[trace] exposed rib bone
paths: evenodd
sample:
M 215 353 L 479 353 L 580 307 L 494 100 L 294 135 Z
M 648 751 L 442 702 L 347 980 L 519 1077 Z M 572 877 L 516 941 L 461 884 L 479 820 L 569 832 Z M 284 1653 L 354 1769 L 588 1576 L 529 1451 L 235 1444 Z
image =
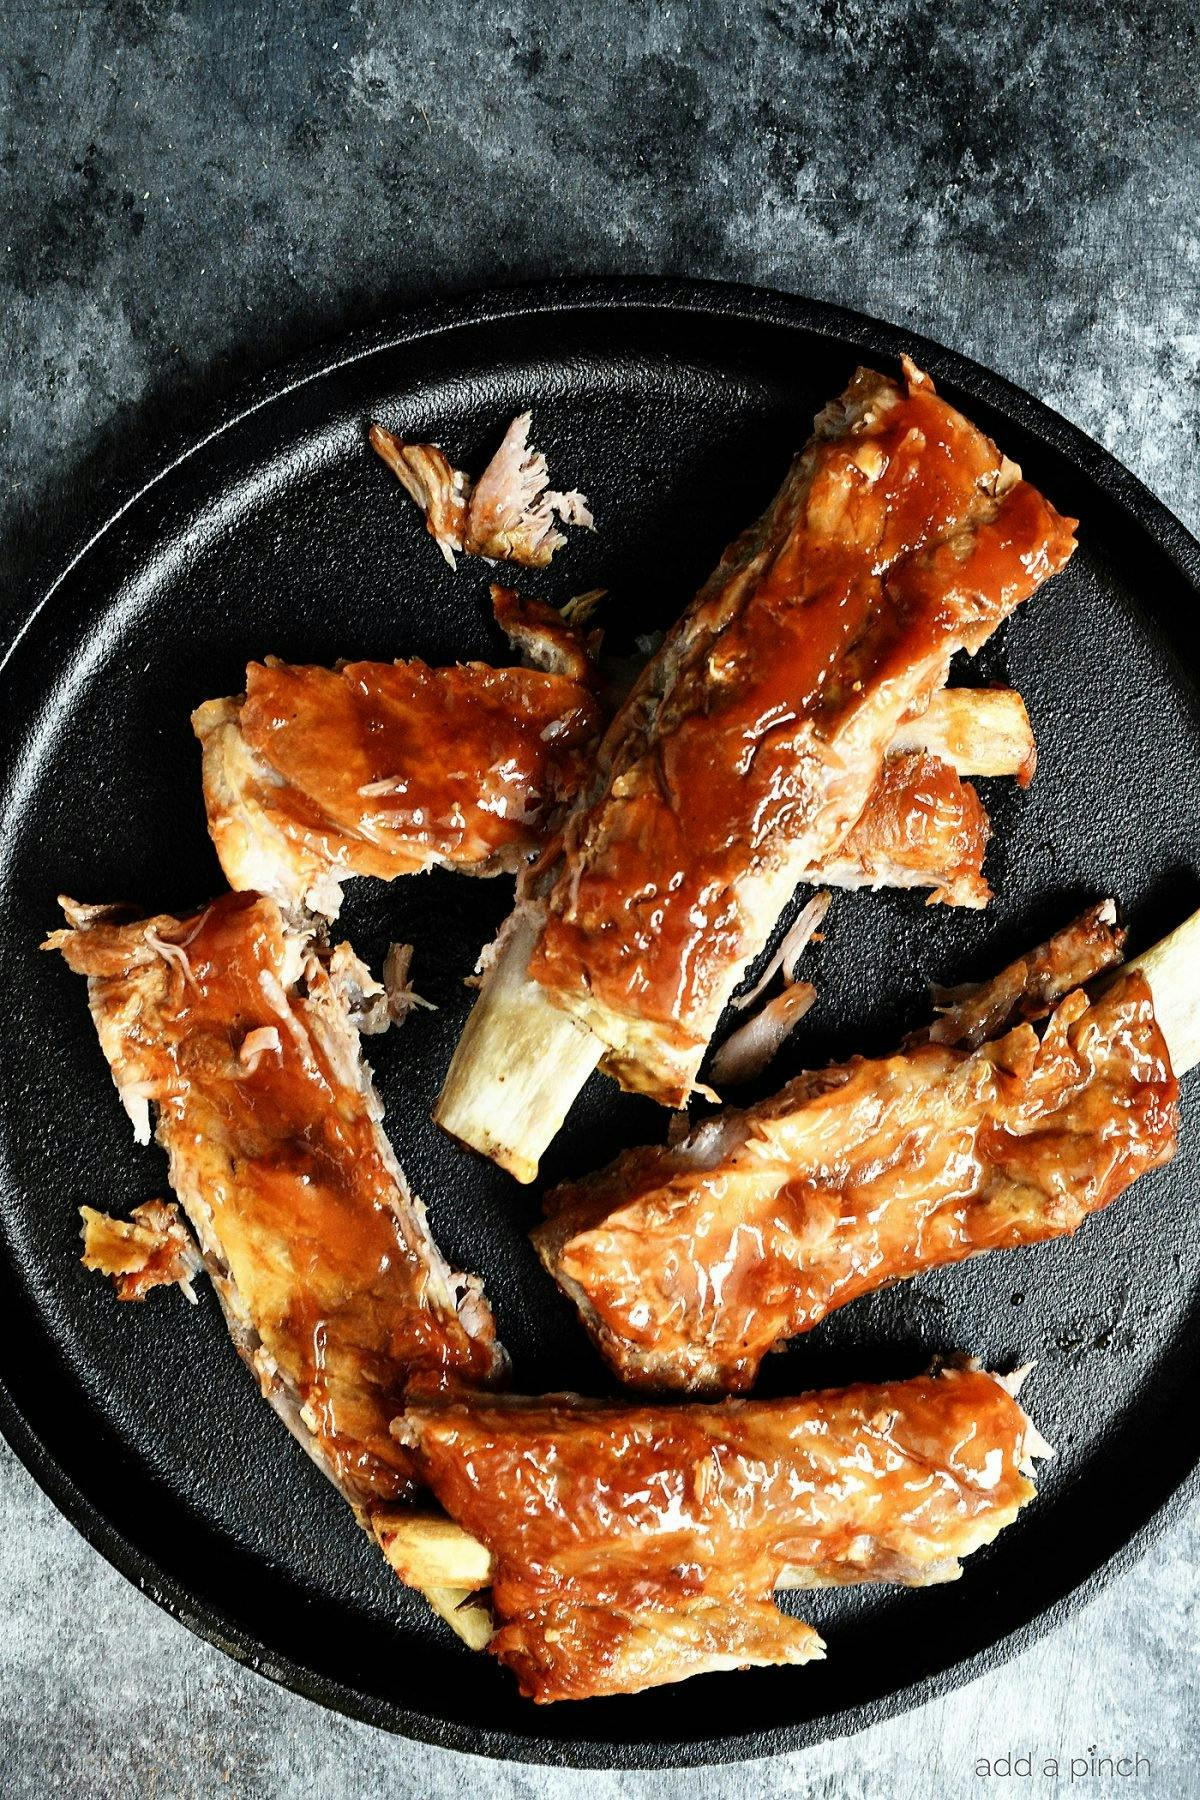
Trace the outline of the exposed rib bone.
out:
M 934 695 L 925 713 L 901 724 L 891 746 L 892 751 L 926 751 L 953 767 L 959 775 L 981 777 L 1016 776 L 1022 786 L 1028 785 L 1036 768 L 1036 746 L 1028 714 L 1021 695 L 1010 689 L 943 688 Z
M 486 1005 L 476 1004 L 469 1017 L 433 1113 L 435 1122 L 457 1139 L 484 1154 L 525 1184 L 535 1180 L 540 1152 L 559 1130 L 571 1104 L 600 1059 L 603 1046 L 591 1032 L 553 1004 L 526 973 L 535 927 L 521 914 L 512 915 L 485 981 Z M 482 1084 L 477 1078 L 480 1068 L 494 1072 L 492 1080 Z
M 1141 970 L 1149 983 L 1154 1001 L 1156 1019 L 1166 1041 L 1176 1076 L 1181 1076 L 1200 1064 L 1200 909 L 1164 938 L 1130 963 L 1130 967 Z

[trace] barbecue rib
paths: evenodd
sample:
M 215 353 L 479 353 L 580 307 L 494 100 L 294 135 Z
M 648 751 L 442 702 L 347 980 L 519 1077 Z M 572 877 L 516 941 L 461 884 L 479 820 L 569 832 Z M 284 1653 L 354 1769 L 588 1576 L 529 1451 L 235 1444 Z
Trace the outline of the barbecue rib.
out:
M 1016 1385 L 969 1366 L 909 1381 L 851 1387 L 791 1400 L 678 1407 L 589 1402 L 568 1395 L 537 1400 L 445 1396 L 411 1404 L 395 1427 L 452 1522 L 413 1515 L 399 1522 L 386 1547 L 405 1580 L 489 1587 L 498 1629 L 488 1648 L 516 1673 L 523 1693 L 541 1702 L 635 1691 L 716 1669 L 809 1661 L 824 1651 L 815 1630 L 772 1605 L 773 1589 L 883 1582 L 924 1585 L 956 1578 L 962 1558 L 995 1538 L 1034 1494 L 1029 1465 L 1048 1450 L 1013 1396 Z
M 388 1431 L 412 1375 L 489 1383 L 504 1370 L 491 1314 L 477 1279 L 453 1273 L 431 1239 L 422 1204 L 411 1195 L 380 1124 L 382 1114 L 348 1009 L 354 998 L 345 956 L 326 958 L 312 940 L 288 931 L 274 902 L 254 895 L 227 895 L 195 917 L 118 922 L 110 910 L 63 903 L 70 925 L 47 940 L 88 983 L 89 1003 L 105 1055 L 140 1142 L 149 1142 L 151 1104 L 173 1184 L 196 1235 L 235 1344 L 280 1417 L 368 1526 L 373 1512 L 412 1493 L 413 1461 Z
M 906 362 L 904 387 L 865 369 L 818 419 L 814 436 L 761 521 L 737 541 L 639 678 L 602 741 L 593 776 L 570 812 L 560 840 L 527 880 L 447 1079 L 436 1116 L 447 1129 L 529 1180 L 588 1068 L 599 1062 L 624 1085 L 676 1106 L 686 1102 L 719 1015 L 801 880 L 837 856 L 867 807 L 897 732 L 913 730 L 961 648 L 974 652 L 1015 607 L 1065 564 L 1073 548 L 1073 522 L 1061 518 L 985 437 L 937 396 L 928 380 Z M 503 1031 L 489 1029 L 493 986 L 507 1015 Z M 517 1042 L 511 1029 L 523 1005 L 528 1018 Z M 515 1114 L 507 1103 L 514 1087 L 524 1102 Z
M 343 881 L 354 874 L 390 878 L 444 865 L 479 876 L 517 869 L 541 844 L 584 778 L 602 721 L 586 655 L 587 641 L 550 608 L 497 589 L 496 612 L 506 630 L 547 667 L 497 669 L 478 663 L 434 669 L 422 662 L 347 663 L 334 670 L 273 660 L 248 665 L 244 697 L 207 702 L 192 717 L 203 751 L 204 792 L 210 832 L 231 887 L 268 893 L 293 917 L 306 909 L 336 918 Z
M 229 895 L 189 920 L 165 916 L 123 924 L 104 910 L 62 902 L 71 926 L 47 940 L 88 983 L 89 1002 L 100 1041 L 139 1141 L 149 1142 L 149 1106 L 157 1111 L 157 1137 L 169 1156 L 171 1180 L 196 1234 L 236 1345 L 262 1383 L 266 1396 L 349 1501 L 360 1508 L 408 1494 L 412 1469 L 388 1432 L 410 1376 L 420 1371 L 490 1381 L 502 1367 L 491 1314 L 477 1281 L 451 1272 L 431 1239 L 421 1204 L 411 1194 L 380 1125 L 382 1113 L 341 993 L 313 942 L 288 932 L 273 901 L 253 895 Z
M 764 1353 L 849 1301 L 890 1281 L 976 1254 L 1067 1235 L 1145 1172 L 1169 1160 L 1176 1140 L 1178 1087 L 1144 967 L 1122 967 L 1090 997 L 1078 984 L 1118 963 L 1122 938 L 1105 906 L 971 994 L 960 993 L 936 1024 L 892 1057 L 852 1062 L 794 1080 L 769 1102 L 713 1116 L 675 1147 L 629 1151 L 598 1175 L 560 1188 L 547 1199 L 548 1221 L 533 1234 L 545 1265 L 579 1306 L 585 1324 L 622 1379 L 635 1385 L 697 1392 L 738 1391 L 751 1386 Z

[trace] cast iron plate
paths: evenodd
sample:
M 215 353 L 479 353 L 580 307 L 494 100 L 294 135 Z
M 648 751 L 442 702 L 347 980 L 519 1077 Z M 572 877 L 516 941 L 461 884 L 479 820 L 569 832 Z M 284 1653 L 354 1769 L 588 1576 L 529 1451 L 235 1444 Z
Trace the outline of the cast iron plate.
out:
M 1142 1547 L 1192 1482 L 1199 1449 L 1195 1093 L 1187 1094 L 1180 1156 L 1068 1242 L 980 1260 L 861 1301 L 769 1365 L 769 1392 L 920 1371 L 936 1351 L 973 1351 L 995 1366 L 1037 1359 L 1029 1404 L 1059 1455 L 1042 1470 L 1040 1499 L 950 1587 L 818 1594 L 798 1601 L 830 1644 L 823 1666 L 718 1676 L 629 1698 L 535 1710 L 500 1667 L 459 1647 L 393 1579 L 340 1500 L 262 1404 L 228 1342 L 210 1291 L 193 1310 L 169 1292 L 127 1309 L 79 1265 L 78 1204 L 125 1208 L 165 1189 L 162 1154 L 134 1148 L 87 1018 L 81 982 L 35 948 L 56 917 L 55 894 L 186 910 L 220 885 L 204 826 L 189 710 L 205 697 L 239 690 L 248 657 L 502 657 L 479 562 L 451 575 L 397 484 L 364 445 L 368 420 L 443 441 L 474 469 L 510 416 L 530 402 L 557 482 L 591 495 L 599 532 L 573 535 L 549 574 L 520 581 L 555 598 L 606 585 L 610 643 L 618 647 L 672 618 L 732 535 L 766 502 L 814 412 L 863 358 L 889 365 L 907 348 L 1082 529 L 1076 559 L 991 645 L 974 678 L 1009 678 L 1026 696 L 1039 738 L 1040 771 L 1030 792 L 992 783 L 994 906 L 984 915 L 925 908 L 918 895 L 839 896 L 812 968 L 823 997 L 775 1075 L 858 1048 L 881 1048 L 926 1015 L 928 982 L 985 973 L 1102 893 L 1118 896 L 1141 946 L 1198 904 L 1200 771 L 1195 618 L 1199 547 L 1135 480 L 1079 432 L 991 374 L 910 334 L 798 298 L 713 286 L 636 285 L 546 288 L 452 303 L 351 341 L 244 395 L 189 441 L 78 550 L 22 630 L 1 674 L 0 980 L 5 1103 L 0 1128 L 0 1365 L 5 1433 L 59 1506 L 121 1570 L 190 1626 L 275 1680 L 385 1727 L 474 1752 L 593 1765 L 678 1764 L 756 1755 L 853 1729 L 977 1674 L 1055 1621 Z M 508 905 L 509 884 L 439 877 L 349 887 L 344 931 L 373 960 L 392 936 L 416 943 L 419 987 L 441 1007 L 370 1046 L 394 1141 L 450 1258 L 484 1273 L 522 1389 L 606 1387 L 603 1371 L 525 1243 L 537 1198 L 438 1135 L 428 1113 L 469 1001 L 461 980 Z M 664 1128 L 662 1115 L 595 1077 L 546 1165 L 547 1178 L 590 1167 Z

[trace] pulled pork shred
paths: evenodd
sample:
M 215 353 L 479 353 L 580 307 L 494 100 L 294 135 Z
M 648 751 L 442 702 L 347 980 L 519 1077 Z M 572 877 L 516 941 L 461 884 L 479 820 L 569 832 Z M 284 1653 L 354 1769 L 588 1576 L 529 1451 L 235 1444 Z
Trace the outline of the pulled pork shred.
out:
M 597 676 L 597 660 L 604 633 L 598 630 L 584 631 L 582 627 L 590 613 L 579 604 L 591 596 L 576 597 L 560 610 L 538 598 L 520 595 L 516 590 L 494 582 L 490 588 L 494 618 L 512 645 L 530 667 L 593 687 Z
M 739 1085 L 755 1078 L 767 1068 L 795 1026 L 809 1012 L 817 997 L 817 989 L 810 982 L 791 982 L 727 1037 L 714 1056 L 710 1071 L 713 1082 L 723 1086 Z
M 197 1303 L 191 1280 L 201 1268 L 201 1256 L 185 1227 L 178 1205 L 155 1198 L 135 1208 L 128 1222 L 87 1206 L 80 1207 L 84 1245 L 82 1260 L 85 1269 L 110 1276 L 120 1301 L 141 1301 L 155 1286 L 178 1285 L 191 1303 Z
M 770 984 L 777 972 L 782 968 L 786 984 L 794 983 L 796 966 L 802 953 L 816 936 L 832 901 L 832 893 L 827 889 L 822 889 L 808 901 L 783 937 L 759 979 L 751 990 L 744 995 L 735 997 L 731 1004 L 738 1010 L 743 1010 L 753 1004 Z
M 817 999 L 817 989 L 809 982 L 795 979 L 800 956 L 819 933 L 833 896 L 825 888 L 810 898 L 782 939 L 753 988 L 731 1001 L 734 1008 L 742 1011 L 757 1002 L 781 970 L 785 981 L 782 991 L 764 1003 L 726 1038 L 714 1055 L 710 1070 L 713 1082 L 732 1087 L 753 1080 L 767 1068 L 796 1025 L 808 1012 Z
M 467 476 L 453 468 L 439 447 L 431 444 L 407 444 L 377 424 L 370 427 L 369 441 L 425 515 L 427 527 L 450 567 L 456 568 L 455 555 L 462 551 L 467 529 L 467 500 L 470 486 Z
M 389 1024 L 399 1026 L 413 1009 L 437 1010 L 435 1004 L 416 993 L 411 984 L 410 969 L 414 951 L 411 944 L 393 942 L 389 947 L 383 965 L 383 986 L 385 991 Z
M 561 492 L 549 488 L 549 468 L 544 454 L 528 443 L 532 416 L 527 410 L 512 421 L 495 453 L 477 482 L 453 467 L 438 445 L 406 443 L 377 423 L 370 426 L 369 441 L 425 515 L 427 527 L 452 569 L 458 553 L 477 555 L 492 561 L 508 560 L 530 567 L 545 567 L 566 541 L 555 521 L 592 530 L 595 524 L 585 496 L 577 490 Z

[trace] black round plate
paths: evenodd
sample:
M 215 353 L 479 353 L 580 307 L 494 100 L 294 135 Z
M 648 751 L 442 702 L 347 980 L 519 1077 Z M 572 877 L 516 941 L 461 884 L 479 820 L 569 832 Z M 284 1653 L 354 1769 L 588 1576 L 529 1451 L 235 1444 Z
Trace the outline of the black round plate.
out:
M 767 500 L 814 413 L 863 359 L 891 367 L 906 348 L 1081 527 L 1074 562 L 1002 632 L 968 679 L 1010 679 L 1026 696 L 1040 742 L 1034 787 L 989 783 L 996 903 L 983 915 L 925 907 L 917 894 L 839 895 L 811 968 L 822 998 L 773 1074 L 888 1043 L 928 1014 L 928 984 L 987 972 L 1100 894 L 1116 895 L 1142 945 L 1196 906 L 1200 763 L 1194 620 L 1200 550 L 1170 515 L 1103 450 L 1007 383 L 911 334 L 801 299 L 719 286 L 637 284 L 523 290 L 447 305 L 348 343 L 243 396 L 189 440 L 80 547 L 17 637 L 1 676 L 0 978 L 4 1099 L 0 1128 L 0 1422 L 19 1454 L 89 1541 L 164 1606 L 233 1655 L 303 1693 L 388 1728 L 474 1752 L 593 1765 L 679 1764 L 762 1754 L 851 1729 L 975 1675 L 1060 1616 L 1145 1543 L 1194 1476 L 1199 1438 L 1195 1197 L 1200 1169 L 1187 1095 L 1181 1153 L 1069 1242 L 983 1259 L 861 1301 L 769 1364 L 769 1392 L 919 1371 L 935 1352 L 970 1351 L 995 1366 L 1036 1359 L 1028 1403 L 1057 1452 L 1023 1518 L 946 1588 L 825 1593 L 792 1599 L 830 1646 L 823 1666 L 715 1676 L 627 1699 L 534 1709 L 499 1666 L 460 1647 L 395 1580 L 338 1498 L 258 1399 L 206 1290 L 194 1310 L 169 1291 L 129 1309 L 79 1266 L 78 1204 L 123 1209 L 165 1189 L 162 1154 L 134 1148 L 87 1018 L 81 982 L 36 947 L 56 919 L 55 894 L 174 910 L 200 904 L 220 886 L 204 823 L 189 711 L 204 698 L 239 690 L 249 657 L 505 658 L 488 610 L 486 565 L 446 569 L 411 504 L 364 443 L 368 420 L 441 441 L 474 469 L 513 414 L 530 403 L 556 482 L 590 495 L 599 530 L 575 533 L 548 573 L 517 579 L 554 599 L 604 585 L 609 642 L 618 649 L 674 617 L 732 534 Z M 370 1046 L 394 1142 L 448 1255 L 484 1274 L 522 1389 L 606 1389 L 606 1376 L 527 1245 L 538 1197 L 438 1135 L 429 1112 L 470 1000 L 461 981 L 509 904 L 511 884 L 441 876 L 348 888 L 344 933 L 372 959 L 393 936 L 415 942 L 417 985 L 440 1006 Z M 661 1135 L 664 1116 L 595 1077 L 545 1164 L 547 1179 L 595 1166 L 625 1144 Z

